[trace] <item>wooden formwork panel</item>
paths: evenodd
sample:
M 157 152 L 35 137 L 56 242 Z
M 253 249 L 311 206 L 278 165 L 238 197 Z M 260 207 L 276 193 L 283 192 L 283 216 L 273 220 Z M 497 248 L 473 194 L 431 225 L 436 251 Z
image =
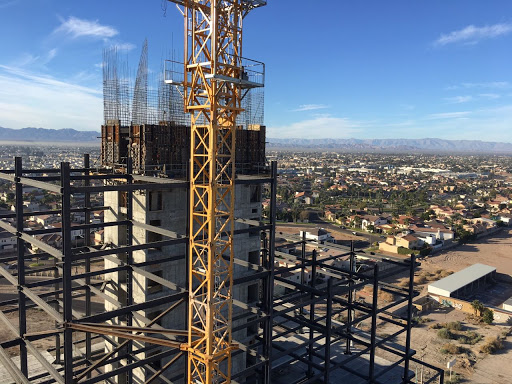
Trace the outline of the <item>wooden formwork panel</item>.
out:
M 157 125 L 141 125 L 121 126 L 117 124 L 113 125 L 104 125 L 101 129 L 102 135 L 101 154 L 102 164 L 108 166 L 125 163 L 127 158 L 131 156 L 133 160 L 133 168 L 137 171 L 144 171 L 153 167 L 165 165 L 183 170 L 187 168 L 190 157 L 190 127 L 164 122 Z M 265 127 L 261 126 L 251 126 L 248 130 L 240 129 L 236 130 L 236 162 L 245 171 L 249 170 L 251 165 L 259 165 L 265 162 L 265 142 L 266 138 Z

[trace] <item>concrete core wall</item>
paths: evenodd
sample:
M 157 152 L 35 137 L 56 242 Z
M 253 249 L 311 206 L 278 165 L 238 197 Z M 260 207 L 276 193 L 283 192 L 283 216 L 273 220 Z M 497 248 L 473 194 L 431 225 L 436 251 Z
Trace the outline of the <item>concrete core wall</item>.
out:
M 137 192 L 133 194 L 133 219 L 138 222 L 152 225 L 186 235 L 188 223 L 188 189 L 182 188 L 168 191 Z M 188 289 L 185 257 L 187 253 L 187 244 L 179 244 L 160 248 L 133 252 L 134 263 L 138 263 L 178 256 L 184 256 L 181 260 L 148 266 L 146 270 L 160 276 L 184 289 Z M 235 218 L 261 220 L 261 185 L 237 185 L 235 189 Z M 260 231 L 235 236 L 234 246 L 235 258 L 255 264 L 260 265 Z M 152 281 L 139 274 L 133 273 L 133 295 L 134 303 L 140 303 L 177 292 Z M 233 291 L 234 299 L 254 306 L 259 299 L 260 289 L 259 280 L 234 286 Z M 105 222 L 126 219 L 126 208 L 122 207 L 122 197 L 120 192 L 105 192 L 105 205 L 112 207 L 105 214 Z M 159 324 L 166 329 L 187 329 L 187 306 L 185 302 L 165 316 Z M 108 274 L 111 282 L 105 293 L 124 305 L 126 301 L 126 272 Z M 126 244 L 126 227 L 107 227 L 105 231 L 105 243 L 120 245 Z M 162 240 L 161 236 L 147 232 L 142 228 L 133 227 L 133 245 Z M 233 333 L 234 342 L 249 344 L 255 339 L 258 329 L 253 327 L 248 330 L 244 329 Z M 246 353 L 240 353 L 233 357 L 232 366 L 232 374 L 236 373 L 246 368 Z M 164 374 L 169 378 L 185 371 L 186 359 L 181 359 Z M 134 370 L 134 382 L 143 382 L 150 377 L 151 373 L 143 368 Z M 152 319 L 167 307 L 163 306 L 140 312 L 144 317 Z M 250 268 L 234 265 L 234 278 L 242 277 L 250 273 Z M 162 351 L 164 347 L 156 347 L 143 354 L 139 354 L 137 358 L 145 358 Z M 249 318 L 233 322 L 233 328 L 253 319 Z M 153 368 L 158 369 L 171 358 L 152 364 Z M 233 317 L 245 310 L 233 305 Z M 133 326 L 145 326 L 144 322 L 135 318 Z M 116 307 L 107 301 L 104 310 L 112 310 Z M 247 228 L 247 224 L 235 223 L 235 229 Z M 114 263 L 106 261 L 105 268 L 116 267 Z M 118 382 L 123 383 L 125 378 L 119 377 Z M 126 257 L 119 255 L 122 260 Z

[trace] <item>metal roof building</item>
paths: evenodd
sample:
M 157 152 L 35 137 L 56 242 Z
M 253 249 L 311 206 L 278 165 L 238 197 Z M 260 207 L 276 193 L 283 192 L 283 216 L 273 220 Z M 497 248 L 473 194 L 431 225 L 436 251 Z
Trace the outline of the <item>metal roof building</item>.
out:
M 485 285 L 496 273 L 496 269 L 497 268 L 482 264 L 475 264 L 429 285 L 428 288 L 428 293 L 448 297 L 457 297 L 472 291 L 475 288 Z
M 511 311 L 512 313 L 512 297 L 510 298 L 503 303 L 503 309 L 509 311 Z

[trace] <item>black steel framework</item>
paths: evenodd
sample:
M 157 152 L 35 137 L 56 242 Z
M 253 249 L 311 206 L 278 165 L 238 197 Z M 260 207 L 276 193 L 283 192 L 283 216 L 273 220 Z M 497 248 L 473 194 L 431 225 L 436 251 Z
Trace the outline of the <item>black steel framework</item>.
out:
M 136 368 L 145 367 L 147 382 L 171 383 L 184 378 L 185 372 L 174 377 L 166 377 L 165 372 L 184 356 L 179 348 L 186 330 L 164 330 L 156 323 L 177 307 L 186 304 L 187 290 L 144 269 L 163 260 L 134 263 L 133 252 L 154 247 L 187 243 L 187 236 L 135 221 L 133 217 L 132 194 L 138 190 L 165 190 L 188 187 L 187 181 L 132 174 L 131 160 L 118 170 L 90 168 L 89 156 L 85 154 L 83 168 L 71 169 L 69 163 L 62 163 L 60 169 L 23 169 L 21 158 L 16 157 L 14 170 L 0 170 L 0 179 L 14 183 L 16 195 L 15 212 L 0 215 L 0 227 L 17 237 L 17 255 L 0 258 L 0 263 L 17 262 L 17 274 L 0 267 L 0 276 L 17 289 L 17 299 L 0 301 L 0 321 L 14 336 L 11 340 L 0 343 L 0 360 L 16 383 L 28 383 L 38 380 L 47 383 L 94 383 L 102 381 L 113 383 L 121 376 L 128 383 L 133 382 L 132 372 Z M 378 260 L 371 271 L 356 272 L 356 260 L 367 255 L 355 250 L 354 245 L 316 244 L 302 236 L 277 234 L 281 238 L 297 245 L 302 250 L 298 256 L 276 251 L 276 220 L 277 164 L 273 161 L 267 174 L 237 177 L 236 184 L 268 184 L 270 193 L 270 219 L 268 223 L 237 218 L 247 228 L 235 230 L 235 235 L 258 232 L 261 236 L 261 263 L 255 264 L 240 260 L 234 262 L 252 270 L 250 275 L 234 278 L 234 285 L 250 282 L 260 282 L 259 304 L 233 303 L 244 310 L 232 319 L 247 321 L 232 331 L 258 326 L 258 334 L 251 345 L 242 345 L 232 354 L 246 353 L 251 362 L 246 368 L 232 375 L 233 382 L 268 383 L 275 381 L 282 366 L 293 367 L 304 374 L 286 383 L 335 382 L 332 376 L 342 372 L 370 383 L 377 383 L 391 371 L 401 370 L 400 383 L 414 383 L 411 364 L 424 365 L 437 373 L 424 383 L 444 382 L 444 371 L 416 359 L 411 345 L 412 301 L 415 295 L 413 280 L 416 263 L 414 256 L 407 260 L 370 256 Z M 91 195 L 109 191 L 127 192 L 126 219 L 114 222 L 92 224 L 91 213 L 111 208 L 91 205 Z M 39 188 L 61 196 L 61 209 L 35 212 L 23 212 L 23 185 Z M 173 290 L 172 294 L 140 303 L 134 303 L 132 285 L 134 272 Z M 115 249 L 90 245 L 91 230 L 110 226 L 126 228 L 128 241 Z M 108 281 L 101 283 L 93 281 L 96 276 L 126 271 L 127 299 L 123 304 L 102 290 Z M 24 217 L 46 214 L 60 214 L 63 229 L 46 229 L 31 231 L 24 228 Z M 34 333 L 27 333 L 27 309 L 39 308 L 55 321 L 55 329 Z M 26 252 L 27 243 L 36 246 L 55 261 L 52 266 L 25 271 L 25 262 L 34 256 Z M 144 244 L 134 244 L 132 240 L 134 226 L 161 235 L 166 239 Z M 55 363 L 49 363 L 33 344 L 35 340 L 54 338 Z M 386 283 L 385 279 L 404 272 L 409 274 L 408 288 L 402 288 Z M 61 233 L 62 247 L 51 246 L 38 239 L 34 235 Z M 27 362 L 29 353 L 38 360 L 47 372 L 31 376 Z M 169 307 L 151 321 L 136 312 L 149 309 L 163 304 Z M 118 309 L 105 312 L 93 312 L 92 303 L 96 300 L 108 301 Z M 395 325 L 400 329 L 391 335 L 378 336 L 378 321 Z M 25 274 L 52 271 L 54 277 L 35 282 L 27 282 Z M 355 301 L 356 292 L 369 285 L 373 288 L 370 302 Z M 375 362 L 378 349 L 396 358 L 386 366 L 380 366 Z M 85 230 L 84 244 L 78 247 L 71 242 L 71 230 Z M 90 264 L 103 259 L 115 262 L 116 267 L 93 271 Z M 96 339 L 112 345 L 111 352 L 93 351 L 92 344 Z M 71 213 L 85 212 L 85 224 L 71 227 Z M 396 299 L 384 305 L 378 301 L 378 291 L 391 292 Z M 153 343 L 163 348 L 161 352 L 141 360 L 137 355 L 150 350 Z M 312 247 L 327 248 L 337 254 L 333 256 L 319 256 L 315 248 L 309 255 L 307 249 Z M 18 348 L 20 367 L 13 363 L 6 351 L 10 348 Z M 108 326 L 106 322 L 117 317 L 125 318 L 126 327 Z M 348 260 L 350 268 L 340 268 L 330 262 L 342 258 Z M 6 315 L 12 312 L 18 313 L 19 326 L 15 328 Z M 362 333 L 356 326 L 365 321 L 370 321 L 370 330 Z M 367 371 L 352 367 L 367 356 Z M 297 334 L 308 335 L 302 341 L 282 342 Z M 36 294 L 34 288 L 54 286 L 52 292 Z M 85 304 L 83 313 L 78 312 L 74 304 L 83 297 Z M 134 315 L 145 322 L 145 327 L 132 327 Z M 399 334 L 405 334 L 405 345 L 399 347 L 394 341 Z M 157 369 L 150 364 L 165 358 L 171 359 L 164 365 Z M 300 281 L 289 280 L 287 274 L 299 271 Z M 83 196 L 81 206 L 74 205 L 71 197 Z M 289 262 L 289 267 L 275 267 L 278 259 Z M 276 295 L 274 287 L 284 288 L 286 292 Z M 393 311 L 400 306 L 406 307 L 401 315 Z M 134 341 L 145 341 L 144 347 L 138 347 Z M 107 370 L 106 365 L 124 362 Z M 76 266 L 84 266 L 84 272 L 78 273 Z M 167 259 L 173 261 L 187 258 L 183 256 Z M 312 277 L 308 283 L 305 277 L 308 272 Z M 344 315 L 343 322 L 334 320 Z

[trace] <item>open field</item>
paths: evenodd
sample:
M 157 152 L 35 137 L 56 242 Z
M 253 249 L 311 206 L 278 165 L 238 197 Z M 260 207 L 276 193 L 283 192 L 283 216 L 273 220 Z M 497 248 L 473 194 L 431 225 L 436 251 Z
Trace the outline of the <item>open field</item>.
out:
M 416 358 L 439 367 L 446 367 L 447 362 L 455 358 L 457 362 L 454 371 L 462 376 L 464 383 L 486 384 L 495 383 L 506 383 L 512 374 L 512 366 L 506 362 L 512 360 L 512 339 L 510 335 L 505 337 L 504 334 L 509 331 L 509 327 L 493 326 L 476 324 L 468 319 L 465 313 L 452 309 L 440 309 L 421 316 L 429 321 L 412 329 L 412 347 L 416 352 Z M 452 332 L 460 337 L 475 335 L 474 344 L 469 343 L 460 339 L 443 339 L 438 335 L 439 329 L 435 329 L 438 325 L 461 321 L 461 330 Z M 480 352 L 481 347 L 486 344 L 489 338 L 498 337 L 502 337 L 503 349 L 492 355 Z M 386 325 L 379 330 L 385 334 L 390 334 L 395 330 L 393 326 Z M 423 372 L 424 381 L 433 374 L 426 368 Z M 453 353 L 446 351 L 447 344 L 454 349 Z M 400 335 L 399 341 L 404 343 L 404 336 Z M 378 354 L 385 358 L 389 356 L 382 352 Z M 421 367 L 418 365 L 418 376 L 421 376 Z M 416 370 L 416 364 L 412 363 L 411 369 Z
M 466 383 L 506 383 L 512 375 L 512 365 L 508 362 L 512 361 L 512 336 L 503 337 L 503 349 L 495 354 L 491 355 L 480 352 L 480 348 L 487 338 L 499 336 L 509 331 L 509 327 L 490 325 L 473 324 L 468 318 L 466 314 L 455 310 L 440 310 L 421 315 L 433 320 L 423 325 L 414 328 L 412 334 L 413 347 L 417 352 L 417 356 L 434 365 L 446 367 L 446 363 L 454 357 L 458 360 L 455 371 L 461 373 Z M 496 267 L 498 272 L 502 278 L 512 276 L 512 230 L 505 229 L 489 237 L 483 238 L 474 243 L 460 246 L 421 260 L 421 266 L 417 275 L 427 272 L 432 274 L 439 270 L 456 272 L 476 263 L 480 263 Z M 482 336 L 482 340 L 474 345 L 467 345 L 451 340 L 442 340 L 437 334 L 437 330 L 430 329 L 429 325 L 436 323 L 444 323 L 462 321 L 464 332 L 472 331 L 476 332 Z M 455 356 L 448 353 L 442 353 L 441 349 L 448 342 L 461 347 L 463 352 Z M 427 292 L 428 280 L 425 283 L 416 287 L 424 296 Z M 498 288 L 511 292 L 512 284 L 502 282 Z M 492 304 L 499 305 L 505 298 L 496 294 L 498 302 Z M 481 295 L 490 296 L 491 292 L 482 292 Z
M 480 263 L 495 267 L 497 268 L 497 272 L 503 274 L 512 275 L 512 229 L 507 228 L 489 237 L 485 237 L 473 243 L 459 246 L 451 250 L 445 251 L 430 257 L 425 258 L 422 262 L 422 269 L 429 271 L 439 269 L 444 269 L 456 272 L 476 263 Z

